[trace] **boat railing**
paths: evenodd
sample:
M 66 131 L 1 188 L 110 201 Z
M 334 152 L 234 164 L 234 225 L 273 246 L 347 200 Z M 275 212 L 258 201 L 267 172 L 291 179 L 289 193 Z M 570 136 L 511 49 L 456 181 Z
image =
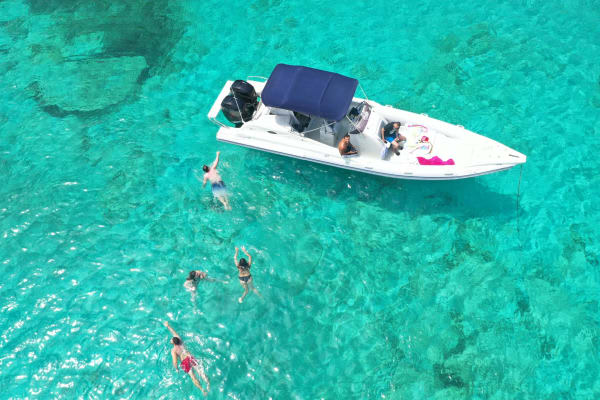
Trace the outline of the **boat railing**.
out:
M 266 81 L 269 79 L 267 78 L 262 76 L 250 75 L 252 76 L 247 76 L 247 80 L 250 80 L 252 78 L 258 78 L 264 80 L 262 81 Z
M 215 124 L 222 127 L 228 127 L 216 118 L 221 110 L 221 103 L 224 98 L 229 94 L 230 87 L 233 82 L 234 81 L 228 80 L 223 87 L 221 91 L 215 100 L 209 111 L 208 116 L 209 120 Z
M 215 118 L 209 118 L 210 121 L 217 125 L 222 127 L 227 128 L 228 126 L 223 123 Z

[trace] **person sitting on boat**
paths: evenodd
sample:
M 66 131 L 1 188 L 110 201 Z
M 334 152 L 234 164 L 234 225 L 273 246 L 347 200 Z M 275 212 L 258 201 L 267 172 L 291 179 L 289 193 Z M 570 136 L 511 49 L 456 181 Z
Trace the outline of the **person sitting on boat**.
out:
M 193 384 L 201 390 L 206 397 L 207 393 L 207 390 L 210 390 L 210 382 L 199 362 L 194 358 L 184 345 L 180 337 L 169 324 L 168 321 L 164 321 L 164 325 L 173 335 L 171 342 L 173 346 L 171 350 L 172 362 L 175 369 L 178 370 L 178 357 L 181 361 L 181 366 L 185 373 L 186 373 L 191 377 Z M 194 371 L 196 371 L 204 381 L 208 389 L 204 389 L 195 375 Z
M 338 145 L 338 149 L 340 153 L 341 156 L 346 156 L 357 155 L 358 153 L 357 149 L 351 144 L 350 139 L 350 135 L 346 134 L 340 141 Z
M 392 149 L 397 156 L 403 148 L 403 147 L 406 142 L 406 138 L 398 132 L 401 125 L 401 122 L 391 122 L 384 126 L 381 130 L 381 139 L 385 144 L 390 143 Z

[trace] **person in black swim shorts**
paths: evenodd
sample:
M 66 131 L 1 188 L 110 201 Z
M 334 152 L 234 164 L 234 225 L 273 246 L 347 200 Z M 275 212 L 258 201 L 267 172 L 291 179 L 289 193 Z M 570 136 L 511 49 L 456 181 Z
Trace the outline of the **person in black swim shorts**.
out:
M 392 149 L 396 155 L 399 155 L 407 139 L 402 135 L 400 134 L 399 130 L 401 126 L 401 122 L 390 122 L 381 128 L 381 133 L 380 131 L 382 141 L 387 145 L 389 142 Z

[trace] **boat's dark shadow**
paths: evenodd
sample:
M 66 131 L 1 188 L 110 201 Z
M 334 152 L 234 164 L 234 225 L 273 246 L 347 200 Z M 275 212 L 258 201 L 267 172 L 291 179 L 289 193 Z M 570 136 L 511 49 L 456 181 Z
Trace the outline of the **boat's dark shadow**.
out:
M 259 180 L 264 186 L 270 180 L 287 183 L 293 192 L 295 187 L 309 196 L 326 197 L 336 201 L 360 201 L 376 205 L 388 211 L 398 211 L 421 215 L 437 215 L 442 214 L 465 218 L 488 216 L 512 216 L 515 212 L 516 194 L 508 195 L 490 190 L 485 184 L 485 176 L 465 179 L 444 181 L 426 181 L 394 179 L 342 169 L 277 155 L 249 151 L 244 160 L 244 168 L 254 170 L 253 179 Z M 505 174 L 511 172 L 499 172 Z

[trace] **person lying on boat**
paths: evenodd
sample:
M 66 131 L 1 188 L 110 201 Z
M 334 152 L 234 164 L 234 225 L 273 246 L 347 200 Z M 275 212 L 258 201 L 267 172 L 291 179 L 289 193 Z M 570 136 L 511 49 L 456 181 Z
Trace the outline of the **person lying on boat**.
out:
M 211 185 L 213 196 L 217 199 L 222 203 L 226 210 L 231 210 L 228 199 L 228 192 L 224 183 L 217 169 L 217 166 L 219 161 L 220 151 L 216 151 L 216 158 L 209 168 L 206 164 L 202 168 L 205 173 L 203 179 L 203 188 L 209 180 L 211 183 Z
M 381 138 L 384 143 L 390 143 L 392 149 L 396 155 L 400 155 L 400 150 L 402 150 L 407 139 L 399 133 L 399 129 L 402 123 L 398 122 L 390 122 L 384 126 L 381 130 Z
M 172 360 L 174 368 L 178 371 L 178 358 L 181 359 L 181 366 L 185 373 L 187 373 L 191 378 L 195 386 L 199 388 L 206 397 L 207 393 L 207 390 L 210 390 L 210 383 L 202 367 L 198 362 L 191 354 L 184 345 L 180 337 L 170 325 L 168 321 L 164 321 L 164 326 L 167 327 L 173 336 L 171 340 L 173 347 L 171 351 Z M 207 387 L 206 391 L 202 386 L 195 375 L 194 371 L 196 371 L 205 382 Z
M 350 135 L 346 134 L 340 141 L 338 145 L 338 149 L 340 153 L 341 156 L 346 156 L 357 155 L 358 153 L 357 149 L 351 144 L 350 139 Z

